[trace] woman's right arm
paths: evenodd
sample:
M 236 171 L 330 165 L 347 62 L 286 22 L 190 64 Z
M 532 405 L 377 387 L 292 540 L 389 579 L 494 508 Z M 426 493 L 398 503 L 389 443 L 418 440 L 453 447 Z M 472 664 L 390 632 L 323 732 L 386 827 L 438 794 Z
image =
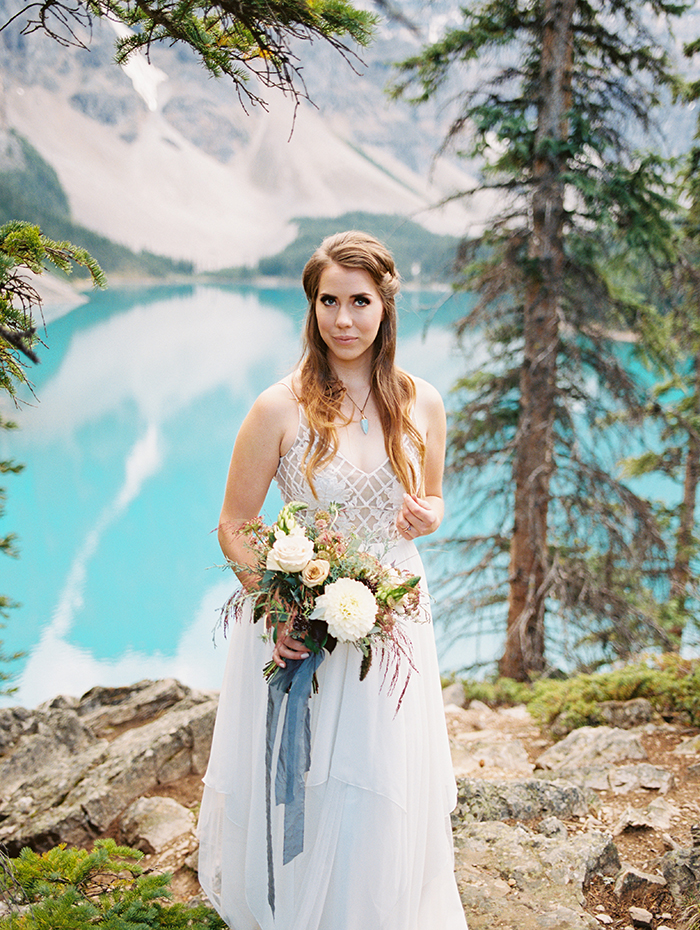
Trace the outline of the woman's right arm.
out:
M 228 474 L 224 499 L 218 527 L 218 537 L 221 548 L 227 559 L 238 565 L 252 564 L 253 558 L 245 539 L 239 532 L 242 525 L 260 514 L 267 492 L 277 469 L 281 455 L 292 443 L 298 427 L 298 406 L 288 388 L 281 384 L 275 384 L 258 397 L 244 421 L 236 438 Z M 243 569 L 235 571 L 244 585 L 251 580 Z

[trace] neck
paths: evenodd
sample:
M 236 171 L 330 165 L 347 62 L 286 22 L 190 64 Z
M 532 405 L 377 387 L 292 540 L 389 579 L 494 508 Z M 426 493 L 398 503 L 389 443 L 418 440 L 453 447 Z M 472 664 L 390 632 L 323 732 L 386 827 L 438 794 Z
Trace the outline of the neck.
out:
M 330 365 L 332 371 L 335 376 L 348 390 L 360 392 L 368 390 L 370 386 L 372 373 L 371 362 L 358 361 L 357 363 L 339 363 L 335 362 Z

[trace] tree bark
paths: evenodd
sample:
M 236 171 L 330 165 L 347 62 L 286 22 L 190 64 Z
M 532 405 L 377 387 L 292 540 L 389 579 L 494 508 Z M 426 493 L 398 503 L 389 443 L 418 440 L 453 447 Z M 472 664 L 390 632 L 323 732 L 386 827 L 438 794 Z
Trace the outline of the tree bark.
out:
M 687 430 L 687 442 L 684 472 L 683 499 L 679 509 L 679 524 L 676 535 L 674 564 L 671 570 L 671 581 L 670 596 L 676 607 L 678 621 L 668 630 L 674 641 L 674 649 L 679 651 L 683 634 L 689 582 L 691 578 L 690 561 L 694 543 L 695 515 L 698 486 L 700 482 L 700 436 L 697 431 L 696 424 L 700 418 L 700 351 L 694 357 L 693 387 L 694 393 L 694 421 L 689 424 Z
M 561 306 L 564 265 L 563 233 L 564 215 L 564 188 L 562 174 L 566 159 L 558 146 L 568 135 L 568 113 L 571 102 L 571 76 L 573 49 L 572 27 L 576 0 L 545 0 L 538 117 L 535 139 L 531 209 L 532 228 L 528 257 L 532 263 L 524 308 L 524 353 L 520 379 L 520 408 L 513 468 L 515 485 L 514 526 L 511 547 L 506 647 L 499 663 L 499 674 L 524 682 L 545 668 L 544 614 L 547 589 L 548 552 L 548 513 L 551 477 L 555 468 L 553 444 Z

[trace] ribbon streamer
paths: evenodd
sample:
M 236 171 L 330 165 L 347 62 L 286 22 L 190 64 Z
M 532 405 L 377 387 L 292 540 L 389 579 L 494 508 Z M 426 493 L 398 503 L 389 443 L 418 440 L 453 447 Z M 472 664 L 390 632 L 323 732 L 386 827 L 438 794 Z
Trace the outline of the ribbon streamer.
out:
M 268 878 L 268 900 L 274 917 L 275 910 L 274 863 L 272 844 L 271 798 L 272 794 L 272 760 L 280 713 L 286 696 L 287 700 L 282 728 L 275 780 L 275 803 L 285 805 L 283 860 L 285 865 L 303 851 L 304 835 L 305 777 L 310 767 L 310 715 L 309 702 L 315 673 L 326 655 L 323 649 L 302 660 L 290 660 L 285 668 L 279 668 L 269 683 L 266 725 L 266 806 Z

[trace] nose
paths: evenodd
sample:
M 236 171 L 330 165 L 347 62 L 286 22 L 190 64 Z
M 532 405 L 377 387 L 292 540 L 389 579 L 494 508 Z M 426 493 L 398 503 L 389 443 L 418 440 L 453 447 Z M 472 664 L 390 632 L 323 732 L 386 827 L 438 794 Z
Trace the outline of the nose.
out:
M 338 328 L 349 328 L 352 324 L 352 317 L 347 306 L 343 301 L 339 305 L 335 321 Z

